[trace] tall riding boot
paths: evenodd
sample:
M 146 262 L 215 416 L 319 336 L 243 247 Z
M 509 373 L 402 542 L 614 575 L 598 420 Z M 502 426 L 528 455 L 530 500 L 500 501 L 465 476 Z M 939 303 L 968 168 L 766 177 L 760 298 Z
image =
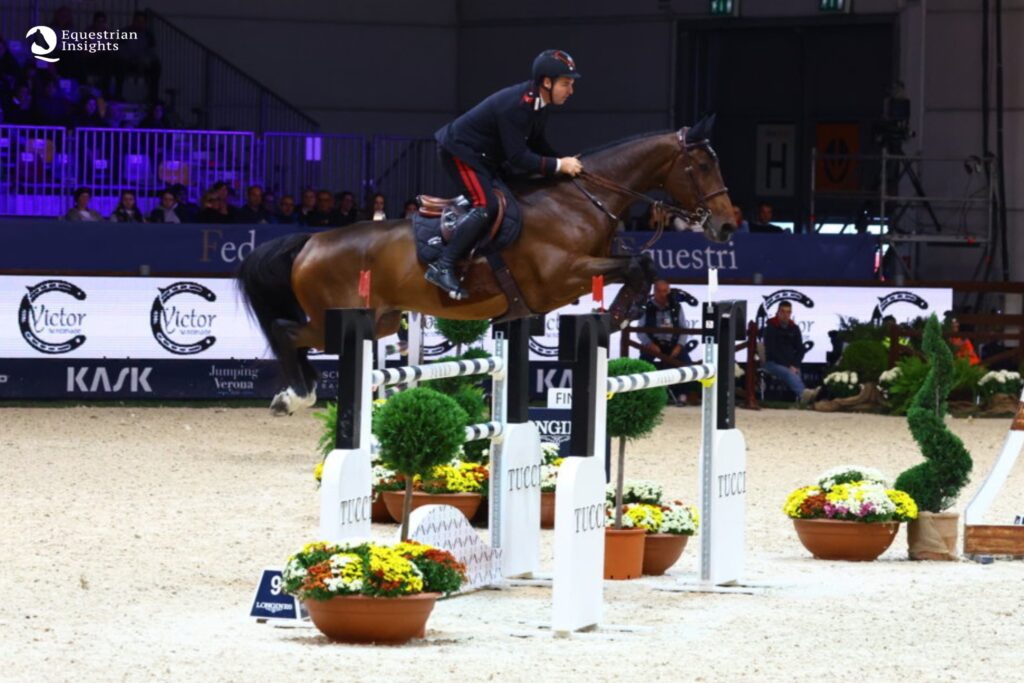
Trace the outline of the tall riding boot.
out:
M 470 210 L 459 222 L 452 238 L 437 261 L 428 267 L 425 276 L 426 280 L 448 292 L 451 297 L 458 300 L 468 298 L 468 293 L 461 286 L 455 272 L 455 263 L 482 237 L 488 226 L 488 216 L 485 208 L 478 207 Z

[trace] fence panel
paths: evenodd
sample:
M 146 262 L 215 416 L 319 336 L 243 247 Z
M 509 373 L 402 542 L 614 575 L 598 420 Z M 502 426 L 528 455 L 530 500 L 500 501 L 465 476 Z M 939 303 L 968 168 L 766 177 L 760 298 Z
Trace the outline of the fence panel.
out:
M 263 136 L 262 153 L 257 168 L 261 169 L 266 187 L 279 195 L 292 194 L 298 204 L 303 188 L 325 189 L 333 193 L 341 191 L 353 191 L 358 202 L 363 193 L 365 172 L 366 140 L 361 136 L 337 135 L 310 135 L 298 133 L 269 133 Z
M 438 196 L 452 196 L 460 190 L 441 167 L 437 159 L 437 145 L 435 139 L 386 136 L 375 136 L 373 140 L 372 162 L 370 182 L 370 191 L 383 193 L 387 197 L 388 215 L 398 215 L 405 201 L 419 194 L 430 194 Z
M 0 125 L 0 215 L 47 216 L 54 217 L 63 215 L 70 206 L 69 189 L 73 181 L 73 164 L 67 152 L 67 133 L 64 128 L 45 126 Z

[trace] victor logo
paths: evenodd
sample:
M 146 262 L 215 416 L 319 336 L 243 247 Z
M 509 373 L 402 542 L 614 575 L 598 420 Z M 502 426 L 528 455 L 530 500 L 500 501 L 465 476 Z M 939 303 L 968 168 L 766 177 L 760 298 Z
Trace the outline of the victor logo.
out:
M 61 280 L 47 280 L 27 289 L 28 293 L 23 297 L 19 309 L 19 326 L 22 338 L 32 347 L 43 353 L 52 354 L 60 354 L 67 353 L 81 346 L 87 340 L 82 330 L 86 314 L 66 309 L 62 306 L 39 301 L 44 296 L 51 293 L 61 293 L 70 296 L 79 301 L 86 300 L 86 293 L 72 283 Z M 65 339 L 57 341 L 51 338 L 60 336 Z
M 151 393 L 152 389 L 148 380 L 153 367 L 126 367 L 121 369 L 113 379 L 105 367 L 83 367 L 77 368 L 72 366 L 67 368 L 67 381 L 66 390 L 70 393 L 78 392 L 83 393 L 115 393 L 123 390 L 132 393 Z
M 183 302 L 180 309 L 177 304 L 168 304 L 173 298 L 185 294 L 197 296 L 209 302 L 215 302 L 217 297 L 211 290 L 196 282 L 181 281 L 159 290 L 159 295 L 154 299 L 150 315 L 152 333 L 160 345 L 172 353 L 179 355 L 192 355 L 200 353 L 213 346 L 217 339 L 211 333 L 217 314 L 201 312 Z M 177 301 L 188 302 L 188 298 Z
M 884 316 L 884 311 L 895 304 L 906 303 L 910 304 L 922 311 L 928 310 L 929 305 L 923 298 L 912 292 L 908 291 L 895 291 L 883 297 L 879 298 L 879 302 L 875 307 L 870 320 L 875 324 L 880 324 Z

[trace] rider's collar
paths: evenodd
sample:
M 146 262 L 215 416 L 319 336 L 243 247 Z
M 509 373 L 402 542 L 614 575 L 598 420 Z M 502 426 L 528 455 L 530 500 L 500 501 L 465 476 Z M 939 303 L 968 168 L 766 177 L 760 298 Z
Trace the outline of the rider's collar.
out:
M 540 92 L 540 88 L 538 90 L 537 96 L 534 101 L 534 110 L 537 111 L 541 110 L 544 107 L 548 105 L 544 100 Z

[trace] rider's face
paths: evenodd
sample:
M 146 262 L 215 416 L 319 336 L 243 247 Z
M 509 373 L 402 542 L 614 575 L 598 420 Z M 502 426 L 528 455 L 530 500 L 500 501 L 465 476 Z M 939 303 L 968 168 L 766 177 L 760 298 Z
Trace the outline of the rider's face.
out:
M 574 84 L 574 79 L 565 76 L 556 78 L 551 87 L 551 104 L 558 105 L 562 105 L 573 94 Z

